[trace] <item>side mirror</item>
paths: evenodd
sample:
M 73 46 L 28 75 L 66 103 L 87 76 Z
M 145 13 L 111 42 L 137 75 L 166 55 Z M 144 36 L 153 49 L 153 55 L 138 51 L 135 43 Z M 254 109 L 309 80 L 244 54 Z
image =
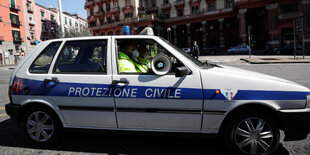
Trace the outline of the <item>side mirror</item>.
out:
M 191 72 L 188 68 L 184 67 L 176 67 L 175 76 L 176 77 L 182 77 L 190 74 Z

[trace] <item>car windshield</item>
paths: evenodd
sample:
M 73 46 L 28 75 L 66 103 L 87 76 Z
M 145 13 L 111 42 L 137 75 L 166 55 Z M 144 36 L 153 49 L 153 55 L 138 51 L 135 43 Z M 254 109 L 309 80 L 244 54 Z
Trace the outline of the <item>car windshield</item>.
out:
M 176 46 L 170 43 L 170 42 L 163 38 L 159 37 L 161 39 L 167 43 L 181 54 L 188 58 L 189 59 L 193 62 L 198 66 L 201 67 L 205 65 L 205 64 L 198 60 L 194 58 L 189 54 L 185 52 Z

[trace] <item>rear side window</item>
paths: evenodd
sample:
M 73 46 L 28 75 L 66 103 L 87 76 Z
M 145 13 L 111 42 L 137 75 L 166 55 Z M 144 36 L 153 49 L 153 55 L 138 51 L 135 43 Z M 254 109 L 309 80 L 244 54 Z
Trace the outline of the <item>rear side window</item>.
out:
M 32 64 L 29 69 L 29 72 L 32 73 L 47 73 L 49 69 L 51 63 L 57 51 L 61 44 L 61 42 L 52 42 L 42 51 Z
M 105 74 L 106 72 L 106 62 L 107 40 L 92 40 L 88 41 L 69 41 L 65 44 L 60 53 L 54 68 L 53 73 L 86 73 L 101 74 Z

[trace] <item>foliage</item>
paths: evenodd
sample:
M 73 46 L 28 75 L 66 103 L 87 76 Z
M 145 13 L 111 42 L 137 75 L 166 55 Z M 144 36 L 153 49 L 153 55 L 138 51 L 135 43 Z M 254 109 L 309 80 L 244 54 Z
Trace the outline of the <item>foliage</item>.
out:
M 65 38 L 78 37 L 82 37 L 93 36 L 93 35 L 89 29 L 82 29 L 79 31 L 75 29 L 68 29 L 67 31 L 66 29 Z

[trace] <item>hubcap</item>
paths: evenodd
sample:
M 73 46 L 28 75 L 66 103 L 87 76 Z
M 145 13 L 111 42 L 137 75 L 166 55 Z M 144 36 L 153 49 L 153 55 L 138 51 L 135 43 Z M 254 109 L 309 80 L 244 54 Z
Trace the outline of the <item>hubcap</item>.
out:
M 54 131 L 54 127 L 53 122 L 50 116 L 44 112 L 40 111 L 36 111 L 38 112 L 34 112 L 28 117 L 27 122 L 26 128 L 30 137 L 34 140 L 39 142 L 43 142 L 48 140 L 52 136 Z
M 270 147 L 273 141 L 273 133 L 271 128 L 269 124 L 263 120 L 259 118 L 251 117 L 253 118 L 248 118 L 241 121 L 237 126 L 234 134 L 234 138 L 235 142 L 240 150 L 241 150 L 245 153 L 250 154 L 260 154 L 264 153 L 269 150 Z

